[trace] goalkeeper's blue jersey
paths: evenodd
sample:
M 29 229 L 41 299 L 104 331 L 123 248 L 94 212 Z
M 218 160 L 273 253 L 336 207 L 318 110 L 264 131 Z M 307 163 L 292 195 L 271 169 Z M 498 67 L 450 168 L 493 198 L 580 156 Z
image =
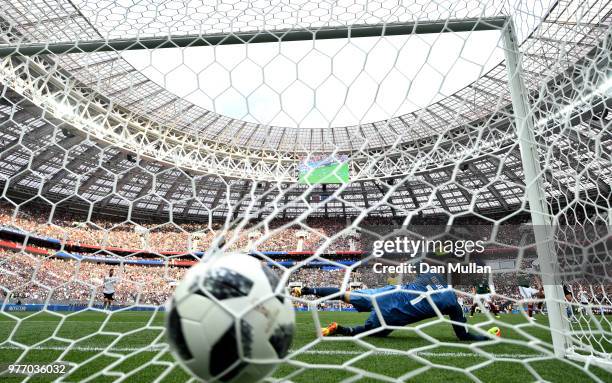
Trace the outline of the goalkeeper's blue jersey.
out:
M 447 286 L 440 274 L 420 274 L 414 282 L 400 286 L 386 286 L 379 288 L 358 290 L 351 292 L 350 297 L 351 304 L 360 312 L 373 312 L 369 320 L 377 321 L 374 305 L 374 299 L 387 325 L 401 326 L 437 316 L 436 311 L 428 299 L 444 314 L 451 308 L 458 305 L 455 293 Z M 430 291 L 429 295 L 423 294 Z

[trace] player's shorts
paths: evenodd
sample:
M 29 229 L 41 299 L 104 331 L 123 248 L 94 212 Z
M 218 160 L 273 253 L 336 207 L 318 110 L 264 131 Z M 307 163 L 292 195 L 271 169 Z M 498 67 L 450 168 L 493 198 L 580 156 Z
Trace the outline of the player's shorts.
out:
M 104 298 L 108 300 L 114 300 L 114 293 L 103 293 Z
M 389 285 L 381 288 L 369 289 L 364 289 L 351 291 L 349 295 L 350 304 L 359 312 L 369 312 L 374 310 L 373 301 L 373 297 L 370 296 L 374 295 L 379 294 L 384 292 L 398 289 L 394 286 Z
M 533 298 L 534 295 L 538 293 L 538 290 L 530 287 L 520 286 L 519 287 L 519 292 L 523 299 L 529 299 Z
M 483 302 L 487 303 L 491 303 L 492 301 L 492 297 L 490 293 L 486 293 L 488 294 L 476 294 L 476 297 L 483 301 Z

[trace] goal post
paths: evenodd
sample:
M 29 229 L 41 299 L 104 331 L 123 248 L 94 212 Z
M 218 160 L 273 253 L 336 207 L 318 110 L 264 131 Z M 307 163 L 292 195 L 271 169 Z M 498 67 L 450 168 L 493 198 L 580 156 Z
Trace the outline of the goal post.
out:
M 311 29 L 296 27 L 297 28 L 254 31 L 178 36 L 143 37 L 119 39 L 87 40 L 64 42 L 24 42 L 16 45 L 8 43 L 0 45 L 0 57 L 6 57 L 12 55 L 29 56 L 47 54 L 91 53 L 125 51 L 147 49 L 179 48 L 190 47 L 283 42 L 389 36 L 411 35 L 453 32 L 457 33 L 462 32 L 496 30 L 501 30 L 507 22 L 508 18 L 504 16 L 466 19 L 426 20 L 414 22 L 402 22 L 382 24 L 357 24 L 345 26 L 322 27 Z
M 549 317 L 550 328 L 556 357 L 565 357 L 568 347 L 567 339 L 569 330 L 562 306 L 565 299 L 560 279 L 560 270 L 554 244 L 554 236 L 551 219 L 552 215 L 548 203 L 543 181 L 543 171 L 541 165 L 534 132 L 535 124 L 533 114 L 529 113 L 530 109 L 528 98 L 528 91 L 523 80 L 520 51 L 512 20 L 510 18 L 501 32 L 503 43 L 514 118 L 520 150 L 527 198 L 535 237 L 539 264 Z
M 26 56 L 34 56 L 44 54 L 95 53 L 135 50 L 245 44 L 368 37 L 468 32 L 499 30 L 502 38 L 514 119 L 520 148 L 526 193 L 536 238 L 538 259 L 540 264 L 555 353 L 559 358 L 567 356 L 569 328 L 564 313 L 563 306 L 564 298 L 559 275 L 558 261 L 555 252 L 550 210 L 543 184 L 543 172 L 534 134 L 534 119 L 530 109 L 527 90 L 523 80 L 521 65 L 521 55 L 512 18 L 507 16 L 469 19 L 451 19 L 402 23 L 351 25 L 346 27 L 322 27 L 312 30 L 298 28 L 281 30 L 235 32 L 228 34 L 148 37 L 123 39 L 83 40 L 67 42 L 24 42 L 16 45 L 6 44 L 0 46 L 0 58 L 13 55 Z

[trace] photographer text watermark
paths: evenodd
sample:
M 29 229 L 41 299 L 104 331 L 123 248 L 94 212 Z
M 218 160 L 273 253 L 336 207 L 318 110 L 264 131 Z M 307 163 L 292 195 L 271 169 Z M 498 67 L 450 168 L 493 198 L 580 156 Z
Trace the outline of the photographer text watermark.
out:
M 411 257 L 422 254 L 433 253 L 443 255 L 453 255 L 459 258 L 472 253 L 483 253 L 485 249 L 484 245 L 484 241 L 478 240 L 437 240 L 411 239 L 407 237 L 398 237 L 392 240 L 378 240 L 373 242 L 372 254 L 376 257 L 381 257 L 388 253 L 391 254 L 405 254 Z

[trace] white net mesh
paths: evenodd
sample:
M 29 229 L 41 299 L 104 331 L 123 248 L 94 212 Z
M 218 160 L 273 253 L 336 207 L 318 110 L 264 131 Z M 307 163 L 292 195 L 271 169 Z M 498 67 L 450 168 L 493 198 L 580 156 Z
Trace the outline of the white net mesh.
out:
M 15 0 L 0 4 L 0 180 L 3 189 L 0 210 L 0 377 L 18 381 L 33 373 L 40 379 L 75 381 L 187 381 L 193 378 L 175 362 L 164 340 L 164 305 L 185 273 L 217 239 L 225 238 L 224 250 L 249 252 L 274 268 L 289 287 L 341 289 L 331 294 L 292 297 L 298 317 L 293 347 L 269 381 L 561 381 L 576 380 L 609 381 L 612 346 L 610 283 L 612 143 L 611 3 L 604 1 L 519 1 L 311 2 L 305 1 L 216 3 L 171 1 L 95 1 Z M 451 286 L 465 312 L 470 333 L 483 334 L 491 327 L 500 327 L 503 336 L 482 342 L 457 341 L 450 320 L 430 290 L 418 291 L 414 303 L 430 302 L 434 314 L 406 326 L 394 322 L 377 304 L 372 309 L 381 325 L 353 337 L 322 337 L 319 329 L 334 321 L 345 327 L 362 325 L 368 316 L 343 300 L 346 291 L 393 285 L 412 292 L 415 275 L 394 270 L 376 273 L 375 241 L 402 238 L 414 240 L 473 240 L 482 242 L 482 251 L 467 250 L 464 256 L 492 268 L 490 273 L 457 279 Z M 432 248 L 414 254 L 391 254 L 389 264 L 421 261 L 433 254 L 457 257 L 461 249 Z M 110 310 L 103 302 L 106 276 L 115 271 L 114 300 Z M 380 330 L 395 330 L 388 337 L 368 337 Z M 338 183 L 324 183 L 329 172 Z

